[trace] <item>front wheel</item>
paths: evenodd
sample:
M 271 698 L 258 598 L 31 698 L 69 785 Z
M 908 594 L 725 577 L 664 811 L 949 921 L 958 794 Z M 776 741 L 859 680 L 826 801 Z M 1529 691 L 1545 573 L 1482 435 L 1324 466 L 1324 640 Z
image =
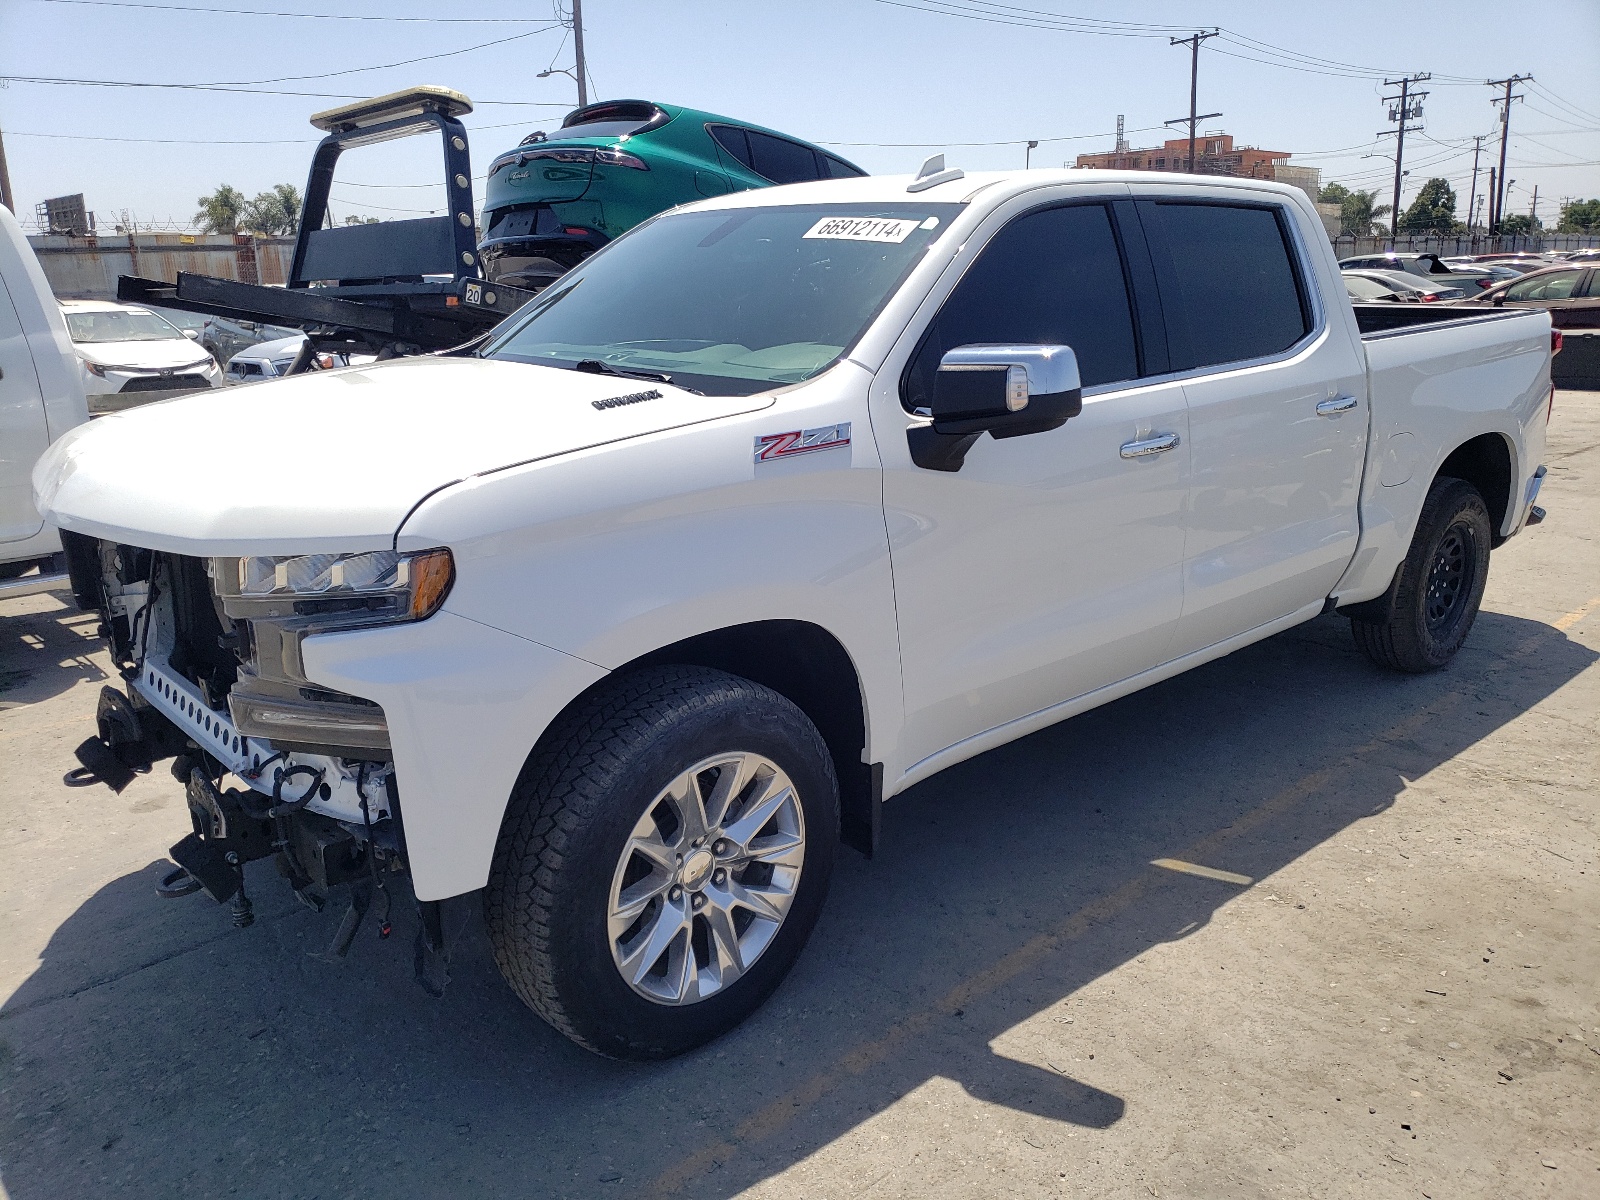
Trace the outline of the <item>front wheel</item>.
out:
M 1436 670 L 1449 663 L 1464 642 L 1477 616 L 1486 584 L 1493 530 L 1485 502 L 1475 487 L 1462 480 L 1444 477 L 1435 480 L 1426 498 L 1408 555 L 1401 567 L 1391 614 L 1382 624 L 1352 615 L 1350 628 L 1357 644 L 1376 664 L 1401 672 L 1420 673 Z
M 602 688 L 564 717 L 532 758 L 513 794 L 485 895 L 485 917 L 498 964 L 513 989 L 545 1020 L 580 1044 L 606 1056 L 637 1059 L 665 1058 L 710 1040 L 740 1023 L 778 986 L 804 947 L 826 894 L 838 839 L 838 789 L 828 750 L 811 721 L 783 696 L 742 678 L 697 667 L 659 667 L 631 673 Z

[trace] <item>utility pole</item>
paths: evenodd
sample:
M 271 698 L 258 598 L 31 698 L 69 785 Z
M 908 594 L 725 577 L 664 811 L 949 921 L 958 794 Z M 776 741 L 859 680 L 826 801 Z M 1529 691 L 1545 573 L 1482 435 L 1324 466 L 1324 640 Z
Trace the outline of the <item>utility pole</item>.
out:
M 1492 194 L 1490 204 L 1489 233 L 1498 233 L 1503 214 L 1503 208 L 1506 185 L 1505 177 L 1510 110 L 1513 100 L 1521 99 L 1522 95 L 1512 95 L 1515 84 L 1533 80 L 1531 74 L 1522 74 L 1499 80 L 1486 80 L 1486 86 L 1505 88 L 1505 94 L 1493 102 L 1502 105 L 1501 118 L 1501 133 L 1498 175 L 1500 182 L 1499 190 Z
M 581 0 L 571 0 L 573 37 L 574 35 L 575 67 L 579 107 L 583 107 L 588 104 L 586 64 L 583 37 L 583 27 L 581 7 Z
M 1479 158 L 1482 146 L 1483 136 L 1478 134 L 1474 139 L 1474 162 L 1471 189 L 1467 211 L 1468 236 L 1471 236 L 1476 205 L 1478 174 L 1479 176 Z
M 1378 136 L 1387 136 L 1392 133 L 1397 136 L 1390 239 L 1392 244 L 1397 239 L 1400 214 L 1402 183 L 1404 175 L 1402 168 L 1404 137 L 1407 132 L 1422 132 L 1422 125 L 1408 125 L 1408 121 L 1422 116 L 1422 100 L 1430 93 L 1411 91 L 1412 85 L 1429 80 L 1432 76 L 1427 73 L 1416 73 L 1398 80 L 1384 80 L 1384 86 L 1399 86 L 1401 90 L 1399 96 L 1384 97 L 1385 102 L 1390 102 L 1389 120 L 1398 122 L 1396 130 L 1381 132 Z
M 16 207 L 14 203 L 4 149 L 3 136 L 0 136 L 0 203 L 14 214 L 16 213 Z
M 1220 34 L 1219 28 L 1208 32 L 1197 32 L 1187 39 L 1169 39 L 1171 45 L 1186 45 L 1191 47 L 1191 80 L 1189 114 L 1187 119 L 1188 135 L 1187 171 L 1192 174 L 1195 169 L 1195 146 L 1198 120 L 1221 116 L 1221 112 L 1202 115 L 1197 115 L 1197 96 L 1198 52 L 1203 41 Z M 1176 123 L 1170 120 L 1167 124 Z
M 1538 185 L 1536 182 L 1533 192 L 1529 215 L 1535 226 L 1537 225 Z

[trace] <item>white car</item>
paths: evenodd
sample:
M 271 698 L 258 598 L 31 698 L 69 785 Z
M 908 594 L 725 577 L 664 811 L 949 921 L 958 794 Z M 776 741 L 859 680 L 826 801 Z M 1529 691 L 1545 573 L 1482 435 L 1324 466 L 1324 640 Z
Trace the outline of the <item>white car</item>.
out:
M 1472 630 L 1495 546 L 1538 520 L 1553 338 L 1548 314 L 1350 303 L 1319 215 L 1300 189 L 1251 179 L 1079 170 L 966 174 L 931 161 L 921 176 L 842 179 L 740 192 L 673 209 L 636 227 L 563 276 L 470 353 L 403 358 L 244 389 L 227 405 L 186 399 L 98 421 L 51 449 L 34 474 L 40 505 L 63 528 L 78 594 L 95 596 L 128 690 L 103 692 L 100 737 L 85 744 L 84 769 L 115 785 L 144 763 L 176 754 L 191 813 L 165 891 L 204 890 L 248 924 L 245 863 L 269 858 L 306 898 L 350 894 L 337 952 L 394 870 L 407 870 L 421 910 L 417 969 L 436 990 L 459 904 L 481 904 L 501 972 L 532 1009 L 583 1046 L 620 1058 L 662 1058 L 718 1036 L 762 1004 L 796 960 L 821 910 L 839 842 L 872 852 L 883 802 L 951 765 L 1337 609 L 1372 660 L 1397 672 L 1444 668 Z
M 221 386 L 223 376 L 213 356 L 197 343 L 197 331 L 180 329 L 150 308 L 99 301 L 63 301 L 61 306 L 83 373 L 83 382 L 92 412 L 109 412 L 178 395 L 183 392 Z
M 68 579 L 58 530 L 44 521 L 33 500 L 30 478 L 35 462 L 51 442 L 88 420 L 81 375 L 63 318 L 35 254 L 10 210 L 0 205 L 0 598 L 65 588 Z

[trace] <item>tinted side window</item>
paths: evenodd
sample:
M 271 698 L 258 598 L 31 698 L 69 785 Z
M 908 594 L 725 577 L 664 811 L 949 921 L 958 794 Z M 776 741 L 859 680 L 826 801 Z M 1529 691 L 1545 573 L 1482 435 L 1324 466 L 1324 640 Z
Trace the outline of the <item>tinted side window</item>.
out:
M 1543 275 L 1511 285 L 1506 292 L 1507 299 L 1513 301 L 1563 299 L 1570 298 L 1582 272 L 1570 271 Z
M 831 178 L 863 177 L 866 173 L 852 165 L 830 155 L 822 154 L 820 156 L 824 176 Z
M 755 172 L 777 184 L 815 181 L 819 176 L 815 153 L 808 147 L 760 132 L 745 130 L 750 146 L 750 165 Z
M 1581 295 L 1587 298 L 1600 298 L 1600 270 L 1590 271 L 1588 281 Z
M 748 168 L 752 167 L 749 148 L 745 129 L 728 126 L 711 126 L 709 132 L 718 145 L 742 165 Z
M 1310 316 L 1285 232 L 1274 209 L 1197 203 L 1140 202 L 1139 208 L 1155 261 L 1174 372 L 1277 354 L 1294 345 L 1310 331 Z
M 1011 222 L 989 242 L 944 303 L 912 361 L 906 377 L 903 399 L 909 409 L 927 406 L 934 374 L 944 353 L 957 346 L 980 343 L 1065 344 L 1075 351 L 1085 387 L 1137 378 L 1139 373 L 1134 326 L 1124 268 L 1108 209 L 1100 205 L 1081 205 L 1032 212 Z

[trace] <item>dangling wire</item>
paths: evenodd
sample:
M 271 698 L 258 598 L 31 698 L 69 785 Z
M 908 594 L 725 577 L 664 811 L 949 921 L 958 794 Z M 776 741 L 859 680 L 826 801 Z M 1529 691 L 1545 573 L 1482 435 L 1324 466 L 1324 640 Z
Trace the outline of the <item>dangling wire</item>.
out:
M 363 761 L 359 766 L 356 784 L 367 840 L 367 850 L 369 869 L 374 887 L 381 902 L 378 930 L 380 940 L 388 938 L 393 931 L 390 919 L 390 899 L 377 866 L 375 844 L 368 800 L 365 790 L 366 776 L 369 764 Z

